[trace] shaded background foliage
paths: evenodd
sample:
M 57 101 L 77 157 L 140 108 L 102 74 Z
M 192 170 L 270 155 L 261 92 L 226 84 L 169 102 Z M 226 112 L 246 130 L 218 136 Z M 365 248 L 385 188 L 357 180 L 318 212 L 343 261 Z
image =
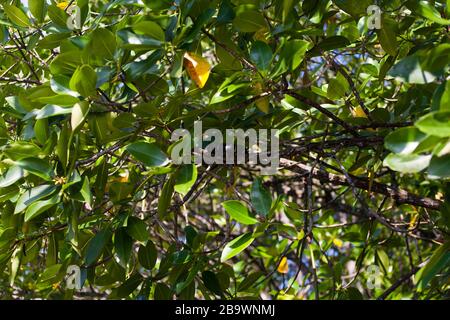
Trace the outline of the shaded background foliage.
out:
M 5 298 L 50 298 L 205 299 L 224 298 L 321 299 L 402 298 L 435 299 L 448 298 L 449 232 L 450 121 L 449 40 L 450 1 L 286 0 L 134 0 L 57 2 L 41 0 L 1 1 L 0 20 L 0 173 L 0 297 Z M 174 165 L 167 156 L 173 146 L 170 133 L 179 127 L 192 131 L 195 120 L 202 120 L 204 128 L 274 128 L 280 130 L 281 158 L 279 174 L 262 178 L 257 168 L 246 165 Z M 184 71 L 183 57 L 187 52 L 213 67 L 205 84 Z M 71 265 L 81 266 L 83 290 L 71 290 L 66 287 L 66 269 Z M 378 4 L 383 12 L 380 30 L 367 29 L 367 6 Z M 82 26 L 73 30 L 67 27 L 68 13 L 77 4 Z

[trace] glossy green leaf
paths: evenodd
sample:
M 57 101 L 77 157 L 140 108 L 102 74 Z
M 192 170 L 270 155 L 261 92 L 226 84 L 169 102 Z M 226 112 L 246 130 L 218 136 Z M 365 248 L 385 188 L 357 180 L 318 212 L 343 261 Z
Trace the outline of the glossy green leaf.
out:
M 89 47 L 90 53 L 98 57 L 108 59 L 113 59 L 114 55 L 117 45 L 115 34 L 107 29 L 100 28 L 93 31 L 90 35 L 90 40 Z
M 169 160 L 167 156 L 160 149 L 156 144 L 152 144 L 145 142 L 137 142 L 127 145 L 126 149 L 133 157 L 140 161 L 145 165 L 149 167 L 153 167 L 164 166 L 168 164 Z
M 46 14 L 47 6 L 46 1 L 44 0 L 28 0 L 28 6 L 33 16 L 35 17 L 37 21 L 41 23 L 44 19 Z
M 255 41 L 251 47 L 250 56 L 252 60 L 260 70 L 266 70 L 269 68 L 272 58 L 272 51 L 269 45 L 261 41 Z
M 189 192 L 191 188 L 195 183 L 197 179 L 197 168 L 196 166 L 192 164 L 193 165 L 185 165 L 181 166 L 177 173 L 176 180 L 174 188 L 174 190 L 184 196 Z
M 263 16 L 259 11 L 249 10 L 238 13 L 233 21 L 233 26 L 242 32 L 255 32 L 267 28 L 267 23 Z
M 62 28 L 69 29 L 67 28 L 67 24 L 69 20 L 69 16 L 66 12 L 55 5 L 51 5 L 49 6 L 48 7 L 48 15 L 53 22 L 58 26 Z
M 260 179 L 257 179 L 253 182 L 250 196 L 252 204 L 255 209 L 257 213 L 263 216 L 267 216 L 270 211 L 272 203 L 272 197 L 268 190 L 263 186 Z
M 422 267 L 414 277 L 414 283 L 418 286 L 418 290 L 421 291 L 425 288 L 430 281 L 439 271 L 450 263 L 450 242 L 447 242 L 439 247 L 432 255 L 424 267 Z
M 149 240 L 145 246 L 141 245 L 139 248 L 138 253 L 138 258 L 139 262 L 142 266 L 143 267 L 149 270 L 153 269 L 156 263 L 157 257 L 157 250 L 154 244 L 150 241 Z
M 243 224 L 250 225 L 258 223 L 258 220 L 251 216 L 246 206 L 239 201 L 235 200 L 227 200 L 229 201 L 222 202 L 222 205 L 230 216 L 233 219 Z
M 169 212 L 170 205 L 174 191 L 174 187 L 175 181 L 172 175 L 164 184 L 164 185 L 161 191 L 158 203 L 158 209 L 157 207 L 158 215 L 161 217 L 166 217 Z
M 228 260 L 235 256 L 247 248 L 255 239 L 251 233 L 246 233 L 234 239 L 228 243 L 226 245 L 222 252 L 221 257 L 221 262 L 227 261 Z
M 149 238 L 149 232 L 147 231 L 147 227 L 146 223 L 142 220 L 138 218 L 134 217 L 129 217 L 127 223 L 126 232 L 134 239 L 138 241 L 144 242 L 148 240 Z
M 439 137 L 450 137 L 450 111 L 444 111 L 440 112 L 436 112 L 430 113 L 424 116 L 417 121 L 415 125 L 418 129 L 427 134 L 433 135 Z
M 397 23 L 391 19 L 386 18 L 388 17 L 383 16 L 382 23 L 382 28 L 377 31 L 378 37 L 381 45 L 384 51 L 392 56 L 396 56 L 398 51 L 397 32 Z
M 82 65 L 76 69 L 71 79 L 69 85 L 71 90 L 77 91 L 80 95 L 84 97 L 88 97 L 96 94 L 97 75 L 95 71 L 91 66 L 87 65 Z
M 27 15 L 19 8 L 13 5 L 7 4 L 3 4 L 3 7 L 4 11 L 9 19 L 15 24 L 21 27 L 29 27 L 31 24 L 29 19 Z
M 428 167 L 431 159 L 430 155 L 403 154 L 402 154 L 389 154 L 384 161 L 384 165 L 395 171 L 406 173 L 416 173 L 421 171 Z
M 45 180 L 49 181 L 53 179 L 54 173 L 53 168 L 50 166 L 48 162 L 38 158 L 25 158 L 16 162 L 16 166 L 17 165 L 23 169 L 35 175 L 40 177 Z
M 102 254 L 105 247 L 111 239 L 112 235 L 110 229 L 102 229 L 90 240 L 87 246 L 85 257 L 85 265 L 89 266 L 96 262 Z
M 72 110 L 71 119 L 71 124 L 72 132 L 74 132 L 78 129 L 80 128 L 87 116 L 90 109 L 90 105 L 87 101 L 84 101 L 77 103 L 73 106 Z
M 141 21 L 133 25 L 133 29 L 134 31 L 148 36 L 161 42 L 165 40 L 165 34 L 160 25 L 155 22 L 151 21 Z
M 119 260 L 119 262 L 125 269 L 131 257 L 132 250 L 132 246 L 133 242 L 131 237 L 128 234 L 125 228 L 120 228 L 114 232 L 114 247 L 115 253 Z
M 8 187 L 12 185 L 22 178 L 23 178 L 24 174 L 24 170 L 19 166 L 15 165 L 15 166 L 10 167 L 4 176 L 0 177 L 0 188 L 3 188 Z
M 26 209 L 25 214 L 25 222 L 29 221 L 37 217 L 41 214 L 45 212 L 59 203 L 60 199 L 59 195 L 55 195 L 49 199 L 45 200 L 37 201 L 33 203 Z
M 397 62 L 389 72 L 389 75 L 403 82 L 415 84 L 422 84 L 429 83 L 435 80 L 436 76 L 432 73 L 424 69 L 421 65 L 421 61 L 418 55 L 410 55 Z
M 408 154 L 412 153 L 427 136 L 414 127 L 404 127 L 406 128 L 401 128 L 389 134 L 385 139 L 385 147 L 389 150 L 395 153 L 404 154 Z
M 439 157 L 434 156 L 431 160 L 430 163 L 428 170 L 428 173 L 431 177 L 440 179 L 449 178 L 450 176 L 450 154 L 449 154 Z
M 367 12 L 367 8 L 374 3 L 370 0 L 333 0 L 334 5 L 335 4 L 342 10 L 356 18 L 366 14 Z
M 15 209 L 14 213 L 16 214 L 23 211 L 34 202 L 51 195 L 56 191 L 56 187 L 53 185 L 41 185 L 24 191 L 18 199 L 16 203 Z
M 435 23 L 437 23 L 443 25 L 450 25 L 450 19 L 443 19 L 440 13 L 433 5 L 426 1 L 408 1 L 407 4 L 408 8 L 412 9 L 415 13 L 420 15 L 426 18 Z

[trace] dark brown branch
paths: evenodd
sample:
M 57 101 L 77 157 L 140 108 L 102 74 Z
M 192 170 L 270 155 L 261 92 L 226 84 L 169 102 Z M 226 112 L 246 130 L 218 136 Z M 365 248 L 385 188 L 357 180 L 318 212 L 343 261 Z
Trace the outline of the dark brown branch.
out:
M 378 297 L 378 300 L 383 300 L 385 299 L 393 292 L 405 282 L 418 272 L 420 268 L 419 267 L 415 267 L 407 274 L 402 277 L 398 280 L 382 294 Z
M 376 182 L 371 183 L 368 179 L 352 176 L 351 177 L 355 187 L 365 190 L 388 196 L 395 200 L 399 204 L 409 204 L 435 210 L 439 210 L 439 209 L 443 202 L 425 197 L 421 197 L 401 189 L 394 189 L 386 185 Z M 290 160 L 282 158 L 280 161 L 280 166 L 284 168 L 300 174 L 305 175 L 312 171 L 313 177 L 323 182 L 329 182 L 338 185 L 349 186 L 349 182 L 344 176 L 338 175 L 317 169 L 313 169 L 306 165 Z
M 292 90 L 286 90 L 285 93 L 302 102 L 314 108 L 332 120 L 337 124 L 341 126 L 350 132 L 355 136 L 359 136 L 355 129 L 344 121 L 328 110 L 320 105 L 320 104 L 313 101 L 299 94 Z

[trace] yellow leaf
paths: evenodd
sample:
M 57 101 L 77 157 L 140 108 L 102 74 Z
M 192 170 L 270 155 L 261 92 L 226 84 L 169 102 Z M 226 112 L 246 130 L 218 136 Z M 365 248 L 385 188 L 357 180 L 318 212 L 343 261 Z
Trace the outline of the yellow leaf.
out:
M 368 118 L 366 114 L 361 106 L 357 106 L 351 110 L 353 117 L 358 118 Z
M 266 28 L 262 28 L 254 34 L 254 39 L 257 40 L 267 43 L 268 43 L 268 41 L 266 37 L 267 30 Z
M 283 257 L 279 265 L 278 266 L 277 270 L 278 272 L 283 274 L 287 274 L 289 270 L 288 261 L 286 257 Z
M 343 245 L 343 241 L 341 239 L 335 238 L 334 240 L 333 238 L 333 243 L 336 247 L 341 248 Z
M 56 4 L 58 8 L 62 9 L 60 10 L 65 10 L 67 7 L 69 3 L 65 1 L 61 2 Z
M 258 108 L 258 109 L 267 114 L 268 113 L 270 108 L 269 101 L 267 97 L 262 97 L 264 98 L 261 98 L 256 101 L 256 105 Z
M 194 53 L 190 53 L 186 52 L 184 56 L 184 65 L 190 78 L 194 81 L 199 88 L 203 88 L 205 85 L 209 77 L 211 67 L 208 61 L 204 58 Z
M 409 230 L 413 230 L 416 226 L 416 223 L 419 217 L 419 213 L 417 212 L 416 212 L 412 215 L 409 225 Z
M 255 103 L 259 110 L 267 114 L 268 112 L 269 114 L 270 106 L 270 105 L 268 97 L 263 97 L 259 99 L 255 101 Z M 254 89 L 254 93 L 258 95 L 262 93 L 263 91 L 263 85 L 259 82 L 258 82 L 254 84 L 253 89 Z

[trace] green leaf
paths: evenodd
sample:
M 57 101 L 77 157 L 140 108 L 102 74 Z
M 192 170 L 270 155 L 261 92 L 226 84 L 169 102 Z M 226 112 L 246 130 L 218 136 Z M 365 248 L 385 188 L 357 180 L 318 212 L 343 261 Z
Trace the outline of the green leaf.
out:
M 450 111 L 442 111 L 430 113 L 424 116 L 418 120 L 415 124 L 416 127 L 423 132 L 431 135 L 443 138 L 450 137 Z
M 46 268 L 39 276 L 37 280 L 38 284 L 43 285 L 43 284 L 50 285 L 56 283 L 60 281 L 60 272 L 62 265 L 60 264 L 56 264 Z
M 37 119 L 35 123 L 34 130 L 37 141 L 42 145 L 44 145 L 47 143 L 48 135 L 48 120 L 46 119 Z
M 41 152 L 40 148 L 34 144 L 29 142 L 23 141 L 18 141 L 12 143 L 6 147 L 3 151 L 4 155 L 10 159 L 13 160 L 18 160 L 32 156 L 36 156 L 40 154 Z
M 295 4 L 297 3 L 297 1 L 291 0 L 283 0 L 283 6 L 282 15 L 282 19 L 283 23 L 286 23 L 287 21 L 288 16 L 291 14 Z
M 133 29 L 135 32 L 143 34 L 162 42 L 165 41 L 165 34 L 160 25 L 155 22 L 151 21 L 141 21 L 133 25 Z
M 333 3 L 345 12 L 351 15 L 352 17 L 357 18 L 363 15 L 366 15 L 368 7 L 373 4 L 373 0 L 333 0 Z
M 90 104 L 86 101 L 81 101 L 83 102 L 76 103 L 73 107 L 71 117 L 71 124 L 72 132 L 74 132 L 78 130 L 81 126 L 85 120 L 89 112 L 90 108 Z
M 62 107 L 55 105 L 46 105 L 36 113 L 36 120 L 38 120 L 52 117 L 60 115 L 63 115 L 72 113 L 72 108 Z
M 197 167 L 193 164 L 189 164 L 191 165 L 185 165 L 181 166 L 177 173 L 176 178 L 175 187 L 174 185 L 174 190 L 184 196 L 189 192 L 191 188 L 195 183 L 197 179 Z
M 149 232 L 147 231 L 147 227 L 146 223 L 142 220 L 136 217 L 129 217 L 127 223 L 126 232 L 134 239 L 138 241 L 143 242 L 147 241 L 149 238 Z
M 13 5 L 5 4 L 3 4 L 4 11 L 9 19 L 15 24 L 18 26 L 23 27 L 30 27 L 31 25 L 30 21 L 27 15 L 19 8 Z
M 246 233 L 242 235 L 227 243 L 221 255 L 221 262 L 223 262 L 230 259 L 238 254 L 244 250 L 253 242 L 255 238 L 253 237 L 252 233 Z
M 58 137 L 58 140 L 55 151 L 57 155 L 59 160 L 63 167 L 64 169 L 67 165 L 69 152 L 70 150 L 68 147 L 68 142 L 70 134 L 70 129 L 68 123 L 62 126 L 62 127 Z
M 212 292 L 217 295 L 222 295 L 222 289 L 221 289 L 219 281 L 217 277 L 213 272 L 209 271 L 206 271 L 202 272 L 202 279 L 207 289 L 208 289 Z
M 260 70 L 266 70 L 269 68 L 272 58 L 272 51 L 269 45 L 261 41 L 255 41 L 252 46 L 251 48 L 250 55 L 251 59 L 256 65 Z
M 436 90 L 433 96 L 432 106 L 432 110 L 449 111 L 450 111 L 450 81 L 446 81 L 440 85 L 439 86 Z
M 428 137 L 416 128 L 414 127 L 407 127 L 403 128 L 400 128 L 386 136 L 385 141 L 385 148 L 395 153 L 405 154 L 409 154 L 413 152 L 419 145 L 423 141 Z
M 217 20 L 218 24 L 226 24 L 232 22 L 236 15 L 230 2 L 230 0 L 225 0 L 221 2 L 217 16 Z
M 241 223 L 246 225 L 250 225 L 258 223 L 258 220 L 251 216 L 250 215 L 248 210 L 246 206 L 239 201 L 235 200 L 231 200 L 223 202 L 222 201 L 222 205 L 230 216 L 233 219 Z
M 54 176 L 54 172 L 52 167 L 45 161 L 41 159 L 37 158 L 30 158 L 21 159 L 15 163 L 23 169 L 35 175 L 40 177 L 45 180 L 50 181 Z
M 168 286 L 163 283 L 160 282 L 156 284 L 154 294 L 154 299 L 157 300 L 171 300 L 173 295 L 172 291 Z
M 450 25 L 450 20 L 442 18 L 441 14 L 440 13 L 434 6 L 430 4 L 426 1 L 407 1 L 406 4 L 407 7 L 412 10 L 413 13 L 420 15 L 424 17 L 433 22 L 443 25 Z
M 173 1 L 171 0 L 143 0 L 143 1 L 148 8 L 155 10 L 162 10 L 170 8 L 173 4 Z
M 56 185 L 42 185 L 30 189 L 21 194 L 21 195 L 17 201 L 14 213 L 16 214 L 23 211 L 34 202 L 51 195 L 56 191 Z
M 383 15 L 382 20 L 382 28 L 377 31 L 378 36 L 380 43 L 382 47 L 385 52 L 392 56 L 396 56 L 398 51 L 397 33 L 396 28 L 397 30 L 397 22 L 390 19 Z
M 233 83 L 228 79 L 224 81 L 224 82 L 213 96 L 211 99 L 210 103 L 211 105 L 223 102 L 232 98 L 239 94 L 242 90 L 243 88 L 248 89 L 249 85 L 248 83 Z
M 88 243 L 85 255 L 85 265 L 89 266 L 95 263 L 100 257 L 105 247 L 111 239 L 111 231 L 107 228 L 108 229 L 103 229 L 98 232 Z
M 40 109 L 36 109 L 28 113 L 27 113 L 23 119 L 25 121 L 30 119 L 34 117 L 37 120 L 39 120 L 48 118 L 60 115 L 63 115 L 68 114 L 72 112 L 72 108 L 62 107 L 55 105 L 47 105 Z
M 155 144 L 151 144 L 146 142 L 136 142 L 127 146 L 126 150 L 138 160 L 144 163 L 144 165 L 151 167 L 155 167 L 164 166 L 168 164 L 169 160 L 165 153 L 161 151 L 159 147 Z
M 327 97 L 332 100 L 340 99 L 345 97 L 346 93 L 350 90 L 350 85 L 345 77 L 340 73 L 339 73 L 336 78 L 334 78 L 330 79 L 327 91 Z
M 252 185 L 252 188 L 250 196 L 252 204 L 255 209 L 257 213 L 263 216 L 267 216 L 270 211 L 272 203 L 272 198 L 270 193 L 266 190 L 262 184 L 260 179 L 255 179 Z
M 55 5 L 51 5 L 49 6 L 48 7 L 48 15 L 50 18 L 56 25 L 65 29 L 69 29 L 67 28 L 67 24 L 69 17 L 69 16 L 66 12 Z
M 137 273 L 133 275 L 128 279 L 119 287 L 117 289 L 117 298 L 125 298 L 127 297 L 135 291 L 137 287 L 141 284 L 143 280 L 142 276 L 138 273 Z
M 11 167 L 10 167 L 4 176 L 0 177 L 0 188 L 3 188 L 8 187 L 12 185 L 19 180 L 24 177 L 24 170 L 19 166 L 15 165 Z
M 91 66 L 87 65 L 82 65 L 76 69 L 70 81 L 69 85 L 71 90 L 77 91 L 78 93 L 84 97 L 88 97 L 96 94 L 97 75 L 95 71 Z
M 296 40 L 290 40 L 285 43 L 281 50 L 279 61 L 275 68 L 275 72 L 274 72 L 273 76 L 279 75 L 287 71 L 293 71 L 300 65 L 304 58 L 307 51 L 311 46 L 312 44 L 304 40 L 300 40 L 294 39 Z
M 45 18 L 46 13 L 47 5 L 45 0 L 28 0 L 28 6 L 30 11 L 39 23 L 43 22 Z
M 258 282 L 260 278 L 264 277 L 264 273 L 261 271 L 257 271 L 246 275 L 246 276 L 243 281 L 239 284 L 238 289 L 239 292 L 244 292 L 248 289 L 250 288 Z
M 434 156 L 431 160 L 428 170 L 428 173 L 430 177 L 435 178 L 442 178 L 440 179 L 449 178 L 450 176 L 450 154 L 448 154 L 441 157 Z
M 167 216 L 169 208 L 174 191 L 174 185 L 175 181 L 172 175 L 166 182 L 163 187 L 161 191 L 158 203 L 158 207 L 157 209 L 159 217 L 163 218 L 163 217 Z
M 162 42 L 153 38 L 143 35 L 138 35 L 130 31 L 125 30 L 121 30 L 116 33 L 122 41 L 121 47 L 125 49 L 131 49 L 129 50 L 138 49 L 153 49 L 158 48 L 162 46 Z
M 155 246 L 152 241 L 148 241 L 146 245 L 146 246 L 141 245 L 139 248 L 138 253 L 138 260 L 142 267 L 146 269 L 151 270 L 153 269 L 156 263 L 157 257 L 157 251 Z
M 431 159 L 431 155 L 401 154 L 391 154 L 386 157 L 384 161 L 384 165 L 395 171 L 398 171 L 404 173 L 416 173 L 421 171 L 428 167 Z
M 120 228 L 115 232 L 114 237 L 114 246 L 115 252 L 117 256 L 119 259 L 119 263 L 125 268 L 126 268 L 131 256 L 133 242 L 131 238 L 127 233 L 125 228 Z
M 377 249 L 376 252 L 377 258 L 381 264 L 382 267 L 385 272 L 387 273 L 389 269 L 390 264 L 389 262 L 390 260 L 387 254 L 384 250 L 380 249 Z
M 264 17 L 260 12 L 252 10 L 248 10 L 239 12 L 233 21 L 233 26 L 242 32 L 256 32 L 262 29 L 267 29 L 267 23 Z
M 437 78 L 434 74 L 428 71 L 423 69 L 420 58 L 418 54 L 414 54 L 404 58 L 395 64 L 389 72 L 388 74 L 393 77 L 400 81 L 408 83 L 417 84 L 423 84 L 432 82 Z
M 89 53 L 100 58 L 108 59 L 112 59 L 116 50 L 117 44 L 115 35 L 107 29 L 101 28 L 95 30 L 90 34 Z
M 414 278 L 414 282 L 419 292 L 423 291 L 427 285 L 433 278 L 436 274 L 450 263 L 450 242 L 447 241 L 446 243 L 442 245 L 436 250 L 428 261 L 427 264 L 418 271 Z
M 33 203 L 26 209 L 25 214 L 25 222 L 29 221 L 37 217 L 59 203 L 60 199 L 59 195 L 57 194 L 55 195 L 49 199 L 40 201 L 37 201 Z
M 322 51 L 329 51 L 345 47 L 349 45 L 350 43 L 348 39 L 346 37 L 342 36 L 332 36 L 323 40 L 315 47 L 311 50 L 313 55 L 320 55 L 321 50 Z
M 80 192 L 84 200 L 90 205 L 92 204 L 92 194 L 90 188 L 89 178 L 86 176 L 83 182 L 82 188 L 81 188 Z
M 69 89 L 70 83 L 70 78 L 64 75 L 60 74 L 61 75 L 55 75 L 50 81 L 51 88 L 55 93 L 67 95 L 71 96 L 75 98 L 79 101 L 78 96 L 79 98 L 79 94 L 75 91 Z M 60 70 L 59 70 L 61 66 L 57 66 L 56 69 L 57 69 L 56 73 L 60 73 Z M 73 70 L 68 71 L 71 75 L 75 71 L 75 67 Z M 53 62 L 50 66 L 51 69 L 53 65 Z M 72 105 L 76 102 L 69 104 Z M 59 58 L 55 58 L 55 60 Z

